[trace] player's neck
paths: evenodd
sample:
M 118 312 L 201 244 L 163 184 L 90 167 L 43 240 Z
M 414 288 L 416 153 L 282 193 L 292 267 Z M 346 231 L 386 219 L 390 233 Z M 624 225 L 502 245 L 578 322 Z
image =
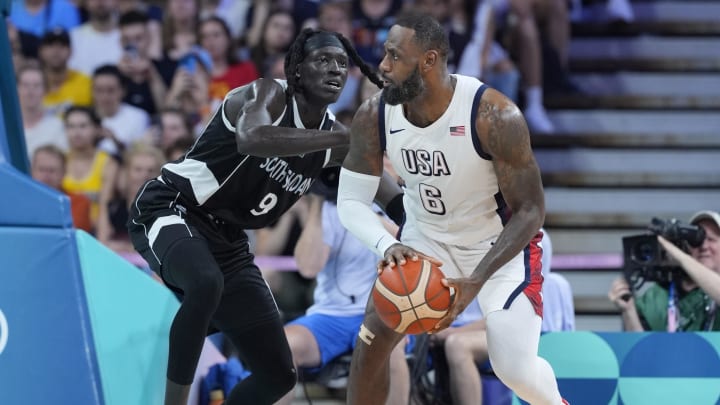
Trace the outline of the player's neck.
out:
M 403 104 L 403 108 L 406 119 L 414 125 L 421 128 L 425 127 L 433 123 L 443 115 L 449 106 L 454 94 L 456 82 L 455 76 L 446 75 L 443 79 L 436 82 L 426 81 L 426 87 L 422 94 L 411 101 Z
M 320 103 L 307 100 L 302 93 L 295 93 L 294 96 L 297 105 L 298 113 L 302 121 L 305 128 L 318 128 L 320 125 L 326 111 L 327 105 Z

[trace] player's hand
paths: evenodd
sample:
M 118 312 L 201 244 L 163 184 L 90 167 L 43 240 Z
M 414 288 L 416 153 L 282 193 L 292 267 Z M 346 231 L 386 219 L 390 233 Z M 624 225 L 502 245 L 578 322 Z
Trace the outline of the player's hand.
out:
M 417 251 L 407 246 L 400 243 L 396 243 L 388 248 L 385 253 L 385 257 L 378 263 L 377 268 L 378 274 L 382 273 L 386 268 L 389 269 L 398 265 L 403 266 L 408 260 L 417 261 L 423 259 L 427 260 L 438 267 L 443 265 L 441 261 L 433 257 Z
M 631 308 L 635 306 L 632 292 L 629 286 L 626 281 L 623 277 L 618 277 L 620 278 L 615 279 L 611 286 L 608 296 L 609 300 L 615 304 L 620 310 L 624 312 Z
M 477 296 L 483 284 L 471 278 L 446 278 L 441 281 L 445 287 L 454 289 L 452 302 L 445 316 L 439 321 L 431 332 L 433 334 L 441 331 L 449 327 L 455 319 Z

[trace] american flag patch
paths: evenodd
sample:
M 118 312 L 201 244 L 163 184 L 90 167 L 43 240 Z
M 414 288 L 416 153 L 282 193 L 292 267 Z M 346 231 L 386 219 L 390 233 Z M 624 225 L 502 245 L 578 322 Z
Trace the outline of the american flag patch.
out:
M 450 136 L 465 136 L 465 126 L 451 126 L 450 128 L 449 126 Z

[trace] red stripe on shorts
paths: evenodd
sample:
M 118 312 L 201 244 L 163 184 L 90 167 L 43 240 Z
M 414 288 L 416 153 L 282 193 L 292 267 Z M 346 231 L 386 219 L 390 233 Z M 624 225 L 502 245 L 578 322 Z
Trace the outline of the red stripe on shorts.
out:
M 540 243 L 543 233 L 539 232 L 530 242 L 528 248 L 526 251 L 529 256 L 526 261 L 529 266 L 529 271 L 530 277 L 529 284 L 524 288 L 523 292 L 529 299 L 537 315 L 541 317 L 543 316 L 543 301 L 541 291 L 544 278 L 542 274 L 542 265 L 541 261 L 543 252 Z

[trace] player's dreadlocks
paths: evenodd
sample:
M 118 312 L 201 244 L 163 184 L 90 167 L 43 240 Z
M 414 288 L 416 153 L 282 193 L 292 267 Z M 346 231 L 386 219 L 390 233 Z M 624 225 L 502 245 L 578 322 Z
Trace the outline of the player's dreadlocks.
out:
M 383 82 L 374 71 L 359 55 L 349 40 L 339 33 L 305 28 L 290 46 L 284 61 L 284 70 L 287 80 L 287 93 L 289 96 L 296 92 L 298 85 L 297 68 L 306 56 L 304 48 L 307 40 L 314 35 L 322 33 L 335 36 L 342 44 L 349 57 L 360 69 L 362 73 L 381 89 L 383 88 Z

